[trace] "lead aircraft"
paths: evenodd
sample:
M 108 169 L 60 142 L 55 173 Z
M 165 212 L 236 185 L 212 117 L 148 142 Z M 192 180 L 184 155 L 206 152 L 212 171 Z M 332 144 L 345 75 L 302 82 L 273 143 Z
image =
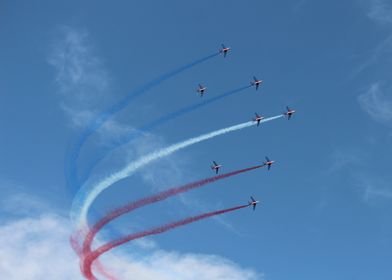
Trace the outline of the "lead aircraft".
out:
M 284 112 L 284 116 L 285 114 L 288 118 L 288 120 L 290 120 L 292 115 L 297 111 L 294 110 L 289 108 L 289 106 L 286 106 L 286 110 L 288 111 Z

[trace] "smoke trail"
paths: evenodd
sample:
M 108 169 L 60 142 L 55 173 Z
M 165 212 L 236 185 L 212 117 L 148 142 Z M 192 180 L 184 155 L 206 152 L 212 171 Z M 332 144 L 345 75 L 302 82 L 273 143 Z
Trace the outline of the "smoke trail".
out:
M 83 252 L 89 252 L 91 249 L 91 245 L 96 234 L 106 225 L 118 217 L 122 215 L 130 212 L 138 208 L 164 200 L 172 196 L 189 191 L 193 189 L 201 187 L 219 180 L 231 177 L 237 175 L 260 168 L 266 166 L 263 164 L 243 169 L 237 170 L 227 173 L 211 177 L 194 182 L 186 184 L 182 186 L 173 188 L 166 190 L 154 195 L 129 203 L 122 207 L 118 208 L 114 210 L 109 213 L 96 223 L 88 233 L 83 244 Z
M 99 256 L 112 249 L 126 243 L 134 240 L 152 235 L 157 235 L 176 228 L 208 218 L 219 215 L 238 210 L 249 206 L 249 204 L 239 206 L 230 208 L 206 213 L 196 216 L 189 217 L 184 219 L 151 229 L 132 234 L 103 245 L 96 250 L 88 254 L 83 256 L 82 261 L 83 274 L 87 279 L 92 280 L 96 280 L 96 279 L 92 272 L 91 268 L 92 264 Z
M 96 165 L 100 162 L 112 151 L 128 143 L 139 136 L 143 135 L 143 133 L 148 132 L 155 128 L 183 115 L 190 113 L 198 109 L 222 99 L 244 90 L 252 86 L 248 85 L 224 93 L 212 98 L 205 99 L 201 102 L 191 105 L 176 111 L 168 114 L 153 121 L 129 133 L 124 137 L 118 141 L 117 141 L 103 151 L 101 153 L 87 168 L 87 170 L 81 179 L 79 183 L 84 184 L 87 180 Z
M 108 273 L 104 267 L 99 260 L 98 260 L 94 262 L 94 266 L 98 272 L 100 274 L 106 278 L 106 279 L 113 280 L 119 280 L 119 279 L 112 275 Z M 70 241 L 71 246 L 78 256 L 82 259 L 83 255 L 82 254 L 82 250 L 77 240 L 76 236 L 80 235 L 78 233 L 73 236 L 71 236 Z
M 66 171 L 65 169 L 67 184 L 69 186 L 74 187 L 78 185 L 77 174 L 77 167 L 76 163 L 83 145 L 91 134 L 93 133 L 114 114 L 120 111 L 126 107 L 133 99 L 139 96 L 149 90 L 157 86 L 163 82 L 176 75 L 182 72 L 214 57 L 220 54 L 217 52 L 187 64 L 165 74 L 143 85 L 139 88 L 132 92 L 123 99 L 117 103 L 107 110 L 99 114 L 88 126 L 82 133 L 79 137 L 69 153 L 67 153 L 68 156 L 66 162 Z
M 100 193 L 116 182 L 129 176 L 142 167 L 154 161 L 172 154 L 180 150 L 197 143 L 231 132 L 243 129 L 254 125 L 253 121 L 247 122 L 221 129 L 186 140 L 156 151 L 149 153 L 130 163 L 123 169 L 105 178 L 97 184 L 92 187 L 92 188 L 85 184 L 82 187 L 76 195 L 73 201 L 71 209 L 71 219 L 78 229 L 88 228 L 87 215 L 89 209 L 93 202 Z M 285 115 L 280 115 L 264 119 L 260 122 L 266 122 L 283 117 Z

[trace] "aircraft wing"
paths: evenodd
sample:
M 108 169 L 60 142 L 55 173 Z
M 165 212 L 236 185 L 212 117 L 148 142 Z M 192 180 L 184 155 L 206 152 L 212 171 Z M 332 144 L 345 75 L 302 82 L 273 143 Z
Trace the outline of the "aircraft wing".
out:
M 251 197 L 250 197 L 253 202 L 257 201 L 253 198 L 253 197 L 252 195 Z
M 258 204 L 253 204 L 253 209 L 255 212 L 256 205 Z
M 265 156 L 265 159 L 268 161 L 266 162 L 270 162 L 270 160 L 268 156 Z
M 271 166 L 272 165 L 268 165 L 268 170 L 270 170 Z
M 216 167 L 218 165 L 215 160 L 214 162 L 213 160 L 213 163 Z
M 219 170 L 219 168 L 216 168 L 216 174 L 218 174 Z

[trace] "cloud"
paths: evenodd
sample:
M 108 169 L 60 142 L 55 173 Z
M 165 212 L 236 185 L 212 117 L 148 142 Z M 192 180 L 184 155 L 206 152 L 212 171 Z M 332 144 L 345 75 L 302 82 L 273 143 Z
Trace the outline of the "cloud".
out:
M 374 20 L 382 24 L 392 24 L 392 5 L 385 0 L 370 0 L 370 6 L 368 14 L 369 17 Z
M 390 63 L 390 55 L 392 51 L 392 34 L 389 32 L 386 37 L 376 44 L 372 49 L 365 52 L 363 54 L 357 55 L 362 61 L 360 64 L 351 76 L 352 79 L 365 70 L 375 65 L 379 66 L 382 64 Z M 368 18 L 372 19 L 373 22 L 380 24 L 392 24 L 392 4 L 390 4 L 384 0 L 366 0 L 362 2 L 366 4 L 366 13 Z M 389 27 L 392 25 L 386 25 Z
M 59 28 L 58 36 L 53 44 L 52 50 L 48 58 L 48 63 L 54 67 L 56 74 L 55 81 L 59 87 L 60 91 L 67 97 L 81 101 L 92 101 L 102 96 L 109 88 L 110 81 L 108 73 L 104 68 L 101 60 L 98 56 L 94 54 L 94 49 L 89 40 L 88 32 L 84 30 L 80 30 L 66 26 Z
M 55 74 L 55 83 L 58 89 L 58 93 L 61 97 L 61 107 L 67 116 L 69 117 L 74 128 L 80 128 L 84 127 L 96 116 L 98 108 L 107 105 L 111 99 L 111 79 L 109 73 L 105 68 L 102 59 L 96 53 L 87 31 L 82 29 L 78 29 L 67 26 L 63 26 L 56 29 L 56 35 L 53 40 L 50 53 L 47 58 L 47 62 L 53 67 Z
M 48 203 L 43 203 L 41 199 L 35 195 L 28 194 L 25 187 L 13 181 L 11 181 L 0 178 L 0 187 L 1 191 L 0 202 L 0 213 L 5 215 L 0 216 L 0 219 L 4 218 L 8 220 L 13 219 L 17 217 L 23 217 L 27 215 L 34 215 L 38 214 L 43 211 L 49 210 L 52 206 Z
M 118 263 L 121 270 L 121 275 L 128 275 L 128 279 L 134 279 L 153 280 L 157 279 L 164 280 L 197 280 L 201 279 L 210 280 L 250 280 L 263 279 L 263 275 L 258 275 L 252 270 L 242 268 L 236 264 L 221 257 L 208 255 L 194 254 L 181 254 L 174 252 L 158 251 L 151 255 L 141 260 L 133 260 L 132 265 L 127 265 L 117 258 Z
M 392 119 L 392 100 L 391 95 L 389 89 L 385 92 L 381 87 L 380 83 L 378 82 L 371 85 L 369 89 L 358 97 L 358 101 L 362 109 L 372 117 L 376 121 L 383 123 L 389 123 Z
M 367 90 L 358 96 L 358 101 L 362 109 L 371 116 L 371 118 L 378 122 L 386 124 L 392 120 L 392 100 L 390 92 L 391 88 L 390 84 L 378 81 L 371 84 L 370 85 Z M 384 74 L 386 69 L 391 69 L 392 38 L 392 34 L 390 33 L 368 54 L 368 59 L 363 62 L 355 72 L 353 76 L 355 76 L 364 70 L 375 65 L 373 71 L 380 72 L 380 74 Z M 388 23 L 392 24 L 392 3 L 384 0 L 368 0 L 369 5 L 368 16 L 376 22 L 385 24 Z M 384 69 L 381 73 L 378 69 Z
M 299 0 L 295 2 L 294 1 L 292 8 L 293 12 L 295 12 L 296 13 L 301 11 L 304 7 L 304 6 L 308 4 L 309 0 Z
M 369 200 L 376 197 L 381 198 L 392 199 L 392 190 L 390 189 L 384 188 L 380 188 L 376 187 L 373 185 L 368 185 L 366 186 L 365 195 L 365 200 Z
M 82 279 L 79 269 L 78 258 L 72 250 L 69 244 L 69 240 L 71 225 L 67 219 L 54 213 L 45 212 L 34 216 L 27 216 L 0 224 L 0 270 L 4 279 L 11 280 L 67 280 L 71 279 L 75 280 Z M 110 252 L 103 256 L 102 260 L 105 267 L 107 266 L 109 271 L 122 279 L 131 279 L 148 280 L 152 279 L 169 280 L 194 280 L 198 279 L 213 280 L 250 280 L 263 279 L 262 275 L 258 274 L 252 270 L 243 268 L 231 261 L 219 256 L 198 254 L 185 254 L 160 250 L 155 250 L 149 256 L 136 257 L 136 254 L 130 255 L 119 250 L 115 253 Z
M 377 201 L 380 199 L 392 199 L 392 189 L 385 179 L 380 177 L 372 176 L 366 176 L 363 174 L 356 174 L 354 177 L 355 181 L 355 185 L 358 187 L 361 192 L 363 201 L 370 203 L 370 202 Z
M 77 279 L 82 279 L 78 270 L 78 261 L 68 245 L 67 239 L 68 233 L 65 226 L 65 220 L 57 216 L 51 215 L 47 215 L 36 218 L 22 218 L 0 226 L 0 257 L 0 271 L 2 271 L 2 278 L 12 280 L 43 280 L 56 279 L 60 280 Z
M 384 39 L 377 45 L 371 50 L 362 55 L 361 58 L 366 57 L 354 71 L 350 78 L 353 78 L 357 76 L 357 75 L 375 65 L 379 65 L 378 66 L 382 63 L 389 63 L 390 59 L 389 58 L 392 52 L 392 35 L 390 35 Z
M 357 166 L 365 161 L 365 155 L 363 151 L 353 148 L 346 147 L 344 148 L 338 148 L 333 151 L 330 155 L 330 162 L 329 166 L 326 170 L 327 174 L 341 171 L 346 172 L 347 168 L 351 168 L 355 166 Z
M 29 195 L 25 193 L 18 193 L 5 197 L 7 198 L 1 197 L 1 204 L 0 209 L 5 212 L 11 213 L 14 215 L 18 215 L 23 216 L 28 214 L 32 214 L 36 213 L 37 209 L 42 209 L 48 207 L 44 204 L 38 199 L 34 196 Z

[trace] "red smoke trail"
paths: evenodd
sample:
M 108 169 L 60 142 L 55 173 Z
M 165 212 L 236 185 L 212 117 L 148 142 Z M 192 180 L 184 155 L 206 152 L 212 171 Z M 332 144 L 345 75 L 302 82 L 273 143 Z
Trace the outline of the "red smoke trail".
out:
M 83 262 L 83 273 L 86 278 L 90 280 L 97 280 L 97 278 L 93 275 L 92 270 L 92 264 L 99 256 L 112 249 L 128 242 L 134 240 L 152 235 L 160 234 L 173 229 L 211 217 L 223 214 L 241 209 L 249 206 L 249 204 L 245 204 L 240 206 L 206 213 L 197 216 L 189 217 L 184 219 L 151 229 L 132 234 L 103 245 L 96 250 L 87 255 L 84 255 Z
M 215 176 L 201 180 L 178 187 L 167 190 L 159 193 L 155 195 L 132 202 L 120 208 L 114 210 L 107 215 L 94 225 L 94 227 L 89 231 L 83 244 L 83 256 L 88 256 L 91 252 L 91 245 L 97 233 L 107 224 L 118 217 L 124 214 L 132 211 L 143 206 L 157 202 L 178 194 L 186 192 L 195 188 L 201 187 L 207 184 L 212 183 L 216 181 L 243 173 L 256 169 L 263 167 L 265 165 L 259 165 L 247 168 L 246 168 Z M 74 247 L 75 252 L 79 252 L 78 255 L 81 256 L 81 249 L 77 241 L 82 236 L 86 234 L 80 233 L 75 235 L 71 238 L 71 242 L 73 249 Z M 98 263 L 94 266 L 97 268 L 100 274 L 104 275 L 105 272 L 102 266 Z M 111 277 L 105 276 L 110 279 L 116 279 Z
M 107 279 L 112 280 L 120 280 L 107 272 L 102 264 L 98 261 L 97 260 L 94 264 L 94 266 L 99 273 Z M 73 247 L 74 252 L 76 252 L 79 257 L 82 258 L 82 249 L 79 244 L 76 236 L 80 234 L 76 234 L 70 237 L 70 242 L 72 249 Z
M 91 251 L 91 245 L 95 236 L 98 232 L 101 229 L 107 224 L 116 218 L 124 214 L 132 211 L 143 206 L 157 202 L 178 194 L 186 192 L 193 189 L 198 188 L 210 183 L 226 178 L 260 168 L 264 166 L 264 164 L 238 170 L 208 178 L 191 183 L 178 187 L 172 188 L 154 195 L 132 202 L 122 207 L 118 208 L 114 210 L 108 214 L 95 224 L 91 230 L 89 231 L 83 244 L 83 255 L 88 255 Z

